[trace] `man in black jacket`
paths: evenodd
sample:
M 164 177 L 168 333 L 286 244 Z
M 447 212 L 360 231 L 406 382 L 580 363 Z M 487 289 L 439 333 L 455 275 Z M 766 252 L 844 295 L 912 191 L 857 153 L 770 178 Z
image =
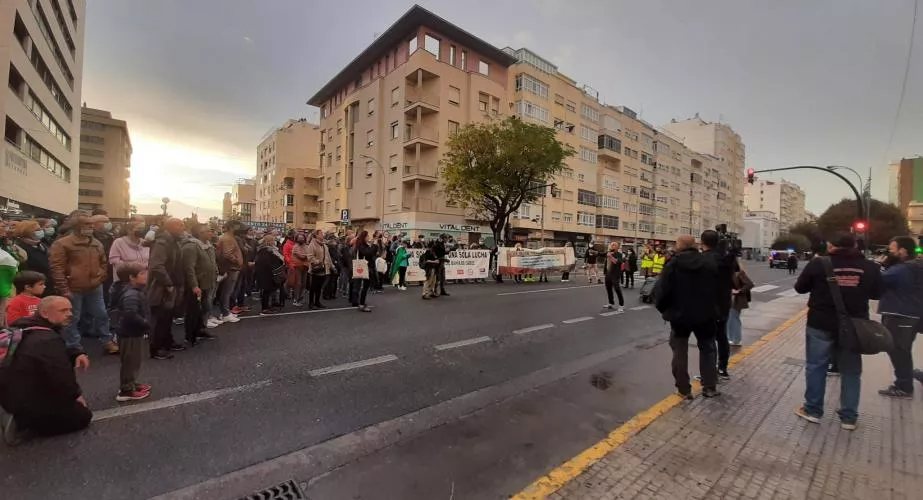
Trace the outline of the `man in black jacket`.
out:
M 54 435 L 74 432 L 88 426 L 92 418 L 92 413 L 88 408 L 75 374 L 75 368 L 87 369 L 90 363 L 88 358 L 80 347 L 67 348 L 61 334 L 61 329 L 72 320 L 72 307 L 69 299 L 59 296 L 52 296 L 42 299 L 35 315 L 18 320 L 12 326 L 23 330 L 22 340 L 14 354 L 10 365 L 0 370 L 0 405 L 13 416 L 13 427 L 39 435 Z M 7 436 L 18 434 L 14 429 L 8 429 Z
M 828 362 L 831 354 L 835 352 L 840 374 L 841 392 L 839 415 L 843 430 L 853 430 L 856 426 L 860 392 L 861 354 L 836 348 L 836 339 L 839 328 L 839 319 L 826 274 L 822 258 L 814 258 L 806 266 L 793 287 L 799 294 L 810 293 L 806 330 L 805 403 L 794 410 L 798 416 L 812 423 L 819 423 L 823 413 Z M 840 289 L 846 311 L 853 318 L 869 319 L 869 299 L 879 299 L 882 279 L 879 265 L 866 259 L 855 247 L 855 239 L 852 234 L 844 233 L 827 242 L 834 275 Z
M 454 250 L 453 242 L 449 241 L 449 236 L 446 234 L 442 234 L 435 241 L 433 245 L 433 250 L 439 262 L 436 272 L 436 284 L 439 292 L 437 296 L 451 296 L 445 289 L 446 281 L 446 265 L 448 261 L 447 254 Z M 437 290 L 434 287 L 434 292 Z
M 661 312 L 663 319 L 671 324 L 670 345 L 673 351 L 672 370 L 678 392 L 686 399 L 692 399 L 690 379 L 688 371 L 688 344 L 690 334 L 695 334 L 699 348 L 699 360 L 704 397 L 712 397 L 720 395 L 716 388 L 717 382 L 717 373 L 715 357 L 715 328 L 720 312 L 715 300 L 719 290 L 717 265 L 714 259 L 697 251 L 693 236 L 683 235 L 676 240 L 676 256 L 668 262 L 655 287 L 656 307 Z
M 728 366 L 730 353 L 730 346 L 727 336 L 727 325 L 731 304 L 734 269 L 736 259 L 734 255 L 719 250 L 719 234 L 713 230 L 705 230 L 701 236 L 701 241 L 704 255 L 714 260 L 718 274 L 716 297 L 716 303 L 718 307 L 718 316 L 716 322 L 715 339 L 717 346 L 717 357 L 718 377 L 729 380 Z

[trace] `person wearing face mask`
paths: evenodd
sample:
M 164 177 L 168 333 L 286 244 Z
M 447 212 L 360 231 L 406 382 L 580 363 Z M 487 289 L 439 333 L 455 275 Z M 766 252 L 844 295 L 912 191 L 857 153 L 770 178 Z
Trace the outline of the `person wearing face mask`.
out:
M 45 234 L 38 221 L 28 220 L 19 223 L 14 232 L 14 243 L 26 254 L 20 266 L 20 271 L 35 271 L 50 277 L 49 247 L 44 243 Z M 53 281 L 48 280 L 44 296 L 57 295 Z
M 96 208 L 93 212 L 92 219 L 94 226 L 94 237 L 102 243 L 107 258 L 110 253 L 114 238 L 112 234 L 112 224 L 104 210 Z M 108 307 L 110 303 L 109 291 L 113 281 L 113 265 L 107 265 L 107 276 L 106 280 L 103 284 L 104 298 L 105 303 Z
M 108 254 L 109 264 L 116 270 L 120 265 L 130 263 L 137 263 L 141 265 L 146 269 L 148 266 L 150 258 L 150 248 L 143 245 L 143 239 L 148 231 L 143 222 L 130 222 L 125 226 L 126 230 L 126 235 L 115 240 L 112 245 Z M 118 281 L 117 275 L 113 280 Z
M 59 237 L 51 247 L 49 254 L 51 280 L 58 294 L 69 298 L 73 307 L 73 319 L 64 330 L 64 340 L 68 348 L 81 348 L 81 333 L 78 327 L 81 318 L 85 317 L 83 324 L 94 330 L 95 336 L 101 338 L 106 354 L 118 354 L 119 350 L 112 337 L 109 326 L 109 319 L 102 290 L 106 277 L 108 260 L 102 243 L 94 237 L 94 222 L 86 213 L 78 211 L 69 222 L 70 232 L 65 236 Z
M 57 237 L 57 228 L 58 224 L 57 220 L 53 219 L 37 219 L 44 233 L 43 241 L 49 249 L 51 245 Z
M 150 337 L 150 355 L 152 359 L 163 360 L 170 359 L 174 356 L 168 351 L 182 351 L 186 348 L 174 340 L 172 329 L 175 310 L 182 308 L 181 300 L 184 296 L 185 270 L 183 264 L 181 244 L 184 237 L 184 228 L 182 220 L 171 218 L 165 221 L 163 229 L 159 232 L 151 249 L 147 290 L 153 321 L 153 330 Z

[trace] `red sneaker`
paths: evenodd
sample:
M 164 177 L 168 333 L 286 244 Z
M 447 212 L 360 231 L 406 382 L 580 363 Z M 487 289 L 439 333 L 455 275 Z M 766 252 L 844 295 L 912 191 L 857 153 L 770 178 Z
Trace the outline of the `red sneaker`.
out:
M 152 388 L 153 387 L 149 384 L 135 384 L 135 390 L 139 392 L 150 392 Z
M 241 313 L 242 311 L 243 310 L 239 307 L 235 306 L 236 307 L 231 308 L 230 312 L 236 315 Z
M 144 399 L 150 396 L 150 392 L 144 392 L 137 389 L 130 391 L 120 391 L 116 397 L 116 402 L 125 402 L 139 400 Z

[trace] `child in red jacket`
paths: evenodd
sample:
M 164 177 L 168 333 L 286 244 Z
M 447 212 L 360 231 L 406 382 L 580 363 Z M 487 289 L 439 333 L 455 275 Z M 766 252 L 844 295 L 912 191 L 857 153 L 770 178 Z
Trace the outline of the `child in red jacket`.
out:
M 15 276 L 13 281 L 16 291 L 16 296 L 7 303 L 6 310 L 8 325 L 19 319 L 25 317 L 32 316 L 36 311 L 46 287 L 46 276 L 41 273 L 33 271 L 24 271 L 19 273 Z

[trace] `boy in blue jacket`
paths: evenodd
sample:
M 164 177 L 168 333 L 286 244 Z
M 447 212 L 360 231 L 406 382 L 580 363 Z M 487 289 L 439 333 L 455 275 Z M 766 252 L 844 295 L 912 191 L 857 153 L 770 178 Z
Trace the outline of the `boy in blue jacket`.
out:
M 124 402 L 144 399 L 150 395 L 151 385 L 136 383 L 144 355 L 144 336 L 151 332 L 151 316 L 145 289 L 147 282 L 147 270 L 142 264 L 134 262 L 121 265 L 116 271 L 119 279 L 112 287 L 111 299 L 113 306 L 113 325 L 115 325 L 119 340 L 121 362 L 120 377 L 120 389 L 115 401 Z

